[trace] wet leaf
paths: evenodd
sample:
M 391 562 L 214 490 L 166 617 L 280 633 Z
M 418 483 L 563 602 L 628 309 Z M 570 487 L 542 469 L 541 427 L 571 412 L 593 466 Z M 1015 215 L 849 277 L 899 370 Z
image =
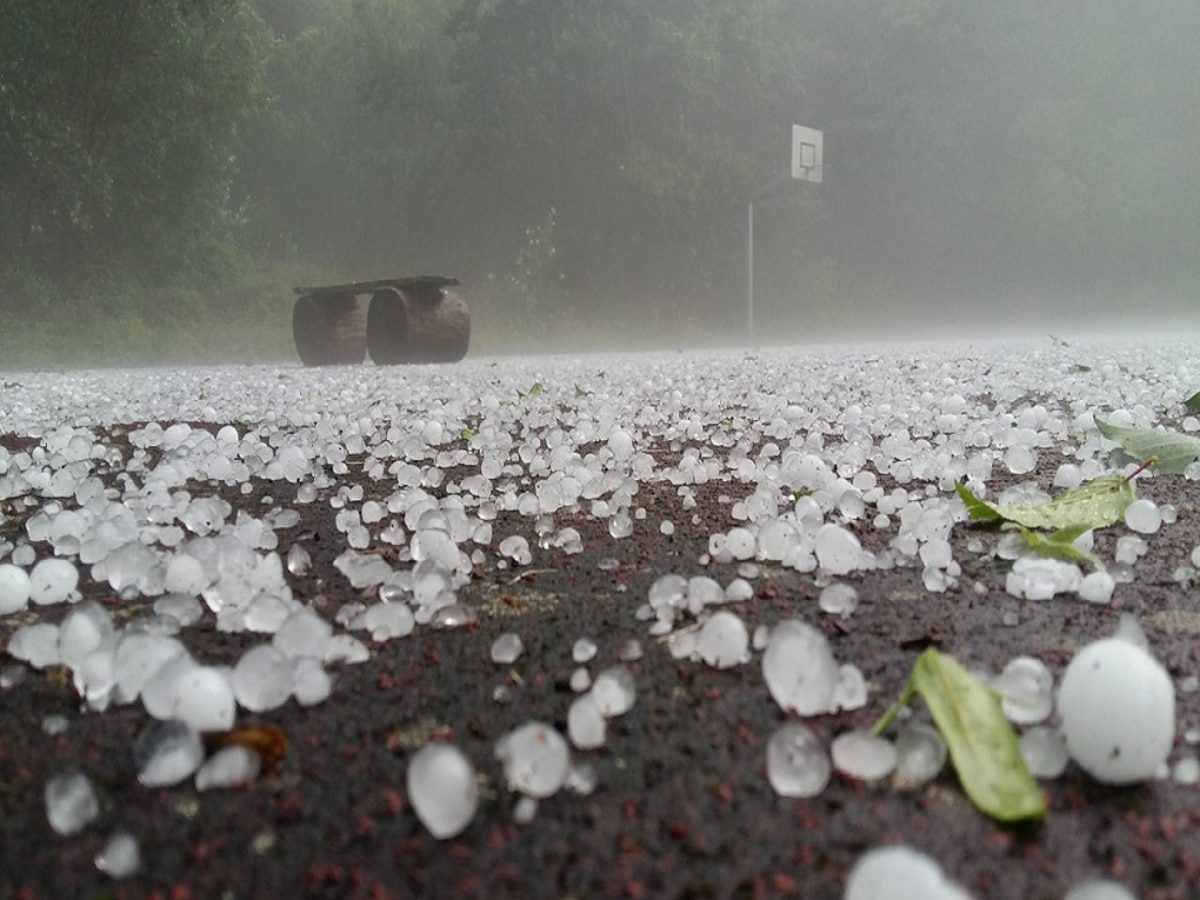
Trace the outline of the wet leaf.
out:
M 1039 556 L 1048 557 L 1062 560 L 1085 561 L 1098 570 L 1104 570 L 1105 566 L 1102 560 L 1092 552 L 1075 546 L 1074 541 L 1091 529 L 1085 524 L 1077 524 L 1046 535 L 1019 525 L 1016 526 L 1032 551 Z
M 465 427 L 460 430 L 460 437 L 462 440 L 469 441 L 479 435 L 479 430 L 469 427 Z
M 206 748 L 211 752 L 230 746 L 242 746 L 256 751 L 260 758 L 261 772 L 268 775 L 276 772 L 289 748 L 289 743 L 282 729 L 271 723 L 240 726 L 228 731 L 205 735 Z
M 977 497 L 961 482 L 956 482 L 956 489 L 972 521 L 1011 522 L 1029 529 L 1044 529 L 1059 530 L 1078 527 L 1084 531 L 1109 525 L 1121 520 L 1126 507 L 1136 498 L 1132 481 L 1121 476 L 1104 476 L 1065 492 L 1048 502 L 1031 506 L 1002 506 L 985 501 Z
M 1142 461 L 1153 460 L 1152 467 L 1163 474 L 1184 474 L 1189 467 L 1200 459 L 1200 438 L 1169 430 L 1143 427 L 1114 425 L 1096 417 L 1095 421 L 1098 429 L 1104 437 L 1117 441 L 1128 455 Z
M 993 818 L 1004 822 L 1043 817 L 1046 811 L 1042 792 L 1026 765 L 1013 729 L 1003 714 L 997 694 L 971 675 L 953 658 L 930 647 L 917 657 L 908 682 L 898 702 L 875 726 L 874 733 L 882 731 L 900 706 L 909 702 L 916 693 L 922 696 L 945 743 L 963 788 L 976 807 Z
M 1184 401 L 1184 405 L 1187 410 L 1193 413 L 1200 413 L 1200 390 Z

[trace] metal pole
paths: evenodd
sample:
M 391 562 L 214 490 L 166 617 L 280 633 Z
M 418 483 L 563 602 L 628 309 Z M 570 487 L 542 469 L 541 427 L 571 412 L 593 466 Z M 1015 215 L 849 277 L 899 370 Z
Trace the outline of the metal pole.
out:
M 747 293 L 748 337 L 750 346 L 753 347 L 755 343 L 754 326 L 754 204 L 751 200 L 748 205 L 747 272 Z

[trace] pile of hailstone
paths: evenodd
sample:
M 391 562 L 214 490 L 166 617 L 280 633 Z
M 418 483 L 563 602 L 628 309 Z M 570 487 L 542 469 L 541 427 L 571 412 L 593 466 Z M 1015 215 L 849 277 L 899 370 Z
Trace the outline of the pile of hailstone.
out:
M 518 567 L 583 550 L 581 533 L 554 520 L 569 513 L 603 520 L 614 543 L 653 529 L 668 536 L 686 519 L 712 530 L 694 570 L 661 574 L 631 612 L 672 656 L 735 673 L 758 655 L 769 694 L 791 718 L 767 743 L 767 775 L 778 794 L 801 797 L 820 793 L 834 767 L 854 777 L 926 782 L 944 766 L 947 751 L 935 730 L 913 719 L 890 741 L 851 731 L 826 748 L 802 719 L 864 706 L 868 690 L 854 661 L 838 661 L 812 619 L 856 614 L 858 572 L 911 567 L 929 592 L 988 589 L 965 581 L 952 532 L 966 517 L 953 485 L 961 480 L 982 498 L 999 482 L 1009 503 L 1043 490 L 1028 479 L 1042 459 L 1062 457 L 1053 485 L 1067 488 L 1107 472 L 1113 444 L 1095 431 L 1095 410 L 1119 424 L 1149 424 L 1200 385 L 1193 353 L 1167 344 L 1091 346 L 1087 369 L 1064 347 L 836 348 L 723 354 L 466 362 L 453 368 L 231 369 L 151 373 L 81 372 L 8 380 L 0 391 L 6 427 L 30 449 L 0 450 L 0 496 L 8 517 L 0 541 L 0 615 L 69 604 L 67 615 L 21 626 L 7 645 L 10 657 L 35 668 L 64 664 L 90 713 L 140 702 L 148 722 L 135 750 L 145 785 L 172 785 L 192 777 L 200 790 L 255 778 L 259 762 L 249 749 L 206 757 L 198 734 L 231 727 L 240 713 L 325 702 L 335 688 L 331 670 L 366 660 L 378 645 L 425 628 L 456 628 L 476 618 L 462 592 L 479 566 Z M 1034 773 L 1051 778 L 1072 758 L 1097 777 L 1120 782 L 1158 773 L 1173 747 L 1173 684 L 1143 646 L 1122 638 L 1083 650 L 1055 693 L 1051 673 L 1036 659 L 1020 658 L 994 677 Z M 635 702 L 633 676 L 623 665 L 590 676 L 595 644 L 580 636 L 566 738 L 541 721 L 520 722 L 496 740 L 495 753 L 524 822 L 558 789 L 591 790 L 595 774 L 572 755 L 604 748 L 607 724 Z M 1174 511 L 1143 500 L 1129 508 L 1128 529 L 1109 572 L 1084 575 L 1075 564 L 1028 558 L 1010 536 L 995 544 L 973 537 L 965 552 L 1013 559 L 1006 593 L 1029 600 L 1108 602 Z M 467 829 L 479 803 L 474 763 L 452 744 L 430 743 L 409 760 L 409 793 L 418 816 L 436 838 Z M 330 590 L 354 598 L 321 612 L 292 590 L 314 565 L 299 524 L 314 503 L 332 506 L 343 540 Z M 821 581 L 820 604 L 782 622 L 749 622 L 741 611 L 764 567 L 785 567 Z M 46 785 L 47 812 L 56 831 L 74 833 L 97 815 L 90 785 L 83 773 Z M 189 652 L 187 629 L 205 617 L 223 631 L 262 636 L 232 667 L 215 666 Z M 1115 671 L 1132 672 L 1154 701 L 1128 719 L 1125 737 L 1105 733 L 1093 696 L 1110 690 L 1109 711 L 1124 695 Z M 638 486 L 650 482 L 675 491 L 679 506 L 656 522 L 638 504 Z M 726 521 L 701 521 L 696 495 L 716 487 L 733 498 Z M 147 611 L 115 621 L 107 607 L 82 597 L 95 585 Z M 137 848 L 122 833 L 106 852 L 113 873 L 136 869 Z M 508 665 L 524 651 L 515 633 L 491 649 L 496 664 Z M 1105 767 L 1103 755 L 1138 733 L 1154 746 L 1121 746 L 1122 766 Z M 266 484 L 262 510 L 229 501 Z M 863 873 L 846 896 L 882 896 Z M 921 866 L 913 884 L 940 885 L 940 872 Z M 1053 397 L 1031 402 L 1030 384 L 1053 385 Z M 901 856 L 892 856 L 861 868 L 887 873 Z M 1200 564 L 1199 547 L 1179 570 L 1190 579 Z M 11 664 L 0 675 L 5 687 L 20 680 Z M 878 536 L 867 551 L 858 535 Z

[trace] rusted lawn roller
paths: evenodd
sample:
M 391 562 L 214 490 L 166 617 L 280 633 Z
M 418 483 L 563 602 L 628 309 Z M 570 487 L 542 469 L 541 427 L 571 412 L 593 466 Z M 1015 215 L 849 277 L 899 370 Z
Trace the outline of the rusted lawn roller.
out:
M 406 279 L 378 287 L 371 296 L 367 318 L 367 345 L 371 358 L 378 364 L 453 362 L 466 356 L 470 338 L 470 313 L 465 301 L 452 287 L 458 283 L 452 279 L 430 276 L 421 278 Z
M 293 335 L 299 357 L 305 366 L 360 364 L 365 360 L 367 338 L 366 317 L 354 293 L 335 293 L 303 292 L 297 297 L 293 312 Z

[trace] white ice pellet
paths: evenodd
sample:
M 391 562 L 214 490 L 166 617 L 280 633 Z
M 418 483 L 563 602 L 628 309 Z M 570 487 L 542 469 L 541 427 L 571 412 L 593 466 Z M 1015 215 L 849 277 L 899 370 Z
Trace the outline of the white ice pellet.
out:
M 1031 774 L 1036 778 L 1049 779 L 1058 778 L 1065 770 L 1070 758 L 1065 740 L 1058 730 L 1043 726 L 1035 726 L 1024 731 L 1019 738 L 1019 747 L 1025 762 Z
M 1106 604 L 1110 602 L 1115 589 L 1115 580 L 1111 574 L 1106 571 L 1096 571 L 1090 573 L 1083 578 L 1078 589 L 1078 594 L 1081 600 L 1092 603 L 1101 604 Z
M 826 788 L 832 773 L 832 764 L 828 753 L 822 742 L 808 726 L 793 722 L 780 727 L 769 738 L 766 750 L 766 762 L 769 783 L 778 795 L 786 797 L 813 797 L 818 795 Z
M 30 589 L 29 599 L 36 605 L 49 605 L 67 601 L 78 585 L 79 573 L 76 565 L 68 560 L 52 557 L 48 557 L 39 561 L 29 573 Z
M 515 662 L 520 656 L 524 649 L 523 643 L 518 633 L 508 632 L 497 637 L 491 646 L 490 657 L 492 662 L 501 665 L 509 665 Z
M 568 735 L 572 744 L 577 748 L 583 750 L 595 749 L 604 745 L 606 736 L 607 720 L 596 703 L 594 697 L 590 692 L 575 699 L 569 708 L 567 720 L 568 726 Z
M 28 573 L 22 567 L 9 563 L 0 564 L 0 615 L 5 615 L 25 609 L 30 597 L 31 585 Z
M 858 607 L 859 597 L 857 589 L 848 583 L 836 582 L 823 588 L 818 599 L 818 605 L 823 611 L 832 615 L 848 616 Z
M 820 715 L 830 710 L 839 673 L 839 669 L 825 636 L 813 627 L 799 620 L 786 620 L 777 624 L 770 635 L 762 662 L 764 679 L 773 698 L 785 712 L 793 711 L 803 716 Z
M 558 791 L 565 781 L 569 765 L 569 752 L 567 742 L 554 728 L 541 722 L 531 721 L 500 738 L 495 745 L 495 756 L 502 763 L 509 788 L 536 798 L 549 797 Z
M 999 694 L 1002 710 L 1009 721 L 1024 725 L 1035 724 L 1047 719 L 1053 708 L 1053 675 L 1043 662 L 1033 657 L 1021 656 L 1009 661 L 1000 675 L 994 679 L 991 686 Z
M 933 727 L 923 722 L 912 721 L 903 725 L 898 732 L 895 741 L 897 782 L 903 787 L 914 788 L 925 784 L 935 779 L 944 767 L 948 756 L 948 749 L 939 732 Z
M 153 723 L 139 738 L 135 747 L 135 758 L 139 768 L 138 779 L 146 787 L 157 787 L 175 785 L 190 777 L 198 770 L 204 759 L 204 749 L 200 736 L 193 728 L 178 720 L 168 720 Z
M 114 879 L 123 879 L 136 873 L 140 867 L 140 852 L 138 842 L 132 834 L 126 831 L 117 831 L 112 834 L 101 850 L 97 852 L 94 861 L 97 869 Z
M 896 768 L 897 752 L 891 741 L 864 730 L 852 730 L 838 735 L 831 744 L 832 763 L 837 770 L 853 778 L 868 781 L 876 781 L 889 775 Z
M 602 714 L 610 718 L 622 715 L 632 708 L 636 699 L 636 689 L 634 676 L 630 670 L 623 666 L 607 668 L 596 676 L 591 689 L 593 697 Z
M 1121 638 L 1106 638 L 1087 645 L 1076 654 L 1063 675 L 1058 695 L 1061 729 L 1072 758 L 1093 777 L 1107 783 L 1124 784 L 1153 778 L 1174 745 L 1175 709 L 1174 685 L 1162 665 L 1143 648 Z
M 826 523 L 818 529 L 814 541 L 814 550 L 817 561 L 822 571 L 831 576 L 845 575 L 864 567 L 864 556 L 861 545 L 854 534 L 841 526 Z
M 56 833 L 67 836 L 80 832 L 99 815 L 99 802 L 91 783 L 87 776 L 79 772 L 52 777 L 47 783 L 44 790 L 45 809 L 49 823 Z
M 436 839 L 446 839 L 456 836 L 466 829 L 475 815 L 479 800 L 479 786 L 474 767 L 466 755 L 456 746 L 440 742 L 429 742 L 420 748 L 409 762 L 406 778 L 408 798 L 422 824 Z
M 1152 534 L 1158 531 L 1162 523 L 1161 515 L 1156 504 L 1147 498 L 1139 498 L 1128 505 L 1125 510 L 1124 521 L 1131 530 L 1143 534 Z
M 1080 883 L 1072 887 L 1062 900 L 1137 900 L 1136 895 L 1118 881 L 1096 879 Z
M 710 616 L 701 629 L 696 641 L 696 650 L 704 662 L 717 669 L 725 669 L 748 662 L 750 658 L 749 645 L 749 634 L 742 619 L 729 611 L 719 611 Z
M 234 668 L 232 678 L 235 695 L 238 703 L 244 708 L 253 712 L 264 712 L 278 708 L 291 696 L 294 684 L 292 663 L 278 648 L 268 645 L 261 645 L 252 648 L 243 655 Z
M 860 856 L 851 870 L 842 900 L 968 900 L 969 895 L 947 879 L 941 867 L 927 856 L 902 844 L 872 849 Z

